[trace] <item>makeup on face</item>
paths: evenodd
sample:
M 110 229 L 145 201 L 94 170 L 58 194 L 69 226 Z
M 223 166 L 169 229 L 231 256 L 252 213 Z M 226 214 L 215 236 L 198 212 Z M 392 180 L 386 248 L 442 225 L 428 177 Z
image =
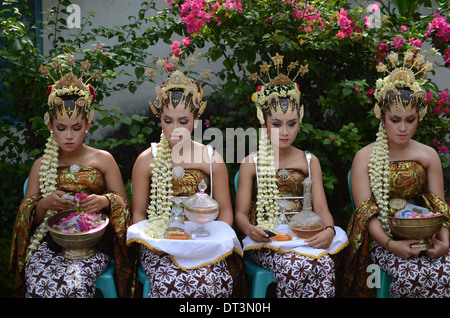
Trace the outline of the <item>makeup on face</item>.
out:
M 49 127 L 52 131 L 59 146 L 64 150 L 70 151 L 76 149 L 84 142 L 85 132 L 89 127 L 90 125 L 85 123 L 87 122 L 79 116 L 76 118 L 61 118 L 59 115 L 58 118 L 54 119 L 53 123 L 49 124 L 52 127 Z
M 418 116 L 416 108 L 406 110 L 394 108 L 387 112 L 385 118 L 385 123 L 386 131 L 388 135 L 391 139 L 402 141 L 408 140 L 412 138 L 417 128 L 418 122 Z
M 272 116 L 267 116 L 267 126 L 269 134 L 271 137 L 272 143 L 276 143 L 279 147 L 286 147 L 290 146 L 295 139 L 298 133 L 299 127 L 298 128 L 299 121 L 298 116 L 296 110 L 288 110 L 285 115 L 279 108 L 276 112 L 273 112 Z M 275 130 L 276 130 L 278 136 L 274 136 Z M 277 141 L 273 140 L 277 138 Z
M 177 143 L 186 138 L 190 135 L 194 127 L 194 115 L 190 111 L 185 109 L 182 107 L 178 107 L 175 109 L 170 106 L 169 107 L 165 107 L 161 117 L 161 123 L 163 131 L 166 137 L 171 144 Z

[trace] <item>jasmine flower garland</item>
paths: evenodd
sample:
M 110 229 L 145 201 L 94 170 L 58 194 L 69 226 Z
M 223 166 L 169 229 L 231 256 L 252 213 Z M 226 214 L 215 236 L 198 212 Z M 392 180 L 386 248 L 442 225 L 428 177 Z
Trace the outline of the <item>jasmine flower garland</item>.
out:
M 152 179 L 150 195 L 150 203 L 147 210 L 148 218 L 148 222 L 144 230 L 147 235 L 153 238 L 163 238 L 170 215 L 172 203 L 171 198 L 173 193 L 172 186 L 172 167 L 171 148 L 164 134 L 162 133 L 159 147 L 155 158 L 151 165 L 152 169 Z
M 257 168 L 258 166 L 258 185 L 256 209 L 257 213 L 257 221 L 258 225 L 273 232 L 278 223 L 279 209 L 275 201 L 275 197 L 277 197 L 279 192 L 277 184 L 276 173 L 274 165 L 274 161 L 273 152 L 267 132 L 267 128 L 262 128 L 260 135 L 260 142 Z
M 384 229 L 388 235 L 391 235 L 387 217 L 388 213 L 389 185 L 389 151 L 386 131 L 383 124 L 381 122 L 377 136 L 371 155 L 369 163 L 369 169 L 370 185 L 377 205 L 379 210 L 379 215 L 378 217 Z
M 46 148 L 42 159 L 39 176 L 40 190 L 44 198 L 55 192 L 57 183 L 56 178 L 57 178 L 58 156 L 59 147 L 55 139 L 53 134 L 51 134 L 47 141 Z M 52 210 L 48 210 L 43 220 L 36 230 L 30 241 L 30 243 L 27 249 L 26 260 L 27 261 L 31 254 L 37 247 L 47 232 L 46 221 L 57 212 Z

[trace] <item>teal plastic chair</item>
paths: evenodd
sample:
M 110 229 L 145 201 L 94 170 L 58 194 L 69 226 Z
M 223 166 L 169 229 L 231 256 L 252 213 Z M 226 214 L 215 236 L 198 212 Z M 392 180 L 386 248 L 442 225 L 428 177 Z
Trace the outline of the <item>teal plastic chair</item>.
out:
M 104 298 L 118 298 L 116 287 L 114 279 L 115 267 L 114 261 L 111 260 L 107 268 L 100 276 L 95 283 L 97 291 L 100 291 Z M 24 197 L 27 189 L 28 177 L 24 183 L 23 187 L 23 191 Z
M 258 265 L 250 259 L 248 257 L 244 256 L 245 273 L 249 276 L 251 281 L 250 292 L 250 298 L 265 298 L 268 286 L 274 282 L 274 274 L 270 271 Z M 238 185 L 239 170 L 235 176 L 234 180 L 235 190 L 237 193 Z
M 377 289 L 377 298 L 390 298 L 389 288 L 391 283 L 392 279 L 385 271 L 381 270 L 380 271 L 380 288 Z M 355 206 L 352 194 L 351 183 L 351 170 L 349 170 L 347 178 L 348 178 L 348 186 L 350 194 L 351 202 L 353 211 L 355 210 Z
M 141 264 L 139 264 L 138 269 L 138 277 L 139 281 L 143 286 L 143 298 L 148 298 L 148 293 L 150 292 L 151 288 L 151 283 L 145 272 L 142 267 Z M 130 190 L 132 194 L 132 183 L 130 183 Z
M 138 278 L 141 283 L 142 283 L 143 287 L 143 294 L 142 298 L 148 298 L 148 293 L 150 292 L 151 288 L 151 283 L 145 272 L 140 264 L 139 263 L 138 270 Z
M 98 290 L 101 292 L 104 298 L 118 298 L 116 287 L 114 279 L 115 267 L 114 261 L 112 260 L 111 260 L 107 268 L 100 276 L 95 283 L 97 291 Z

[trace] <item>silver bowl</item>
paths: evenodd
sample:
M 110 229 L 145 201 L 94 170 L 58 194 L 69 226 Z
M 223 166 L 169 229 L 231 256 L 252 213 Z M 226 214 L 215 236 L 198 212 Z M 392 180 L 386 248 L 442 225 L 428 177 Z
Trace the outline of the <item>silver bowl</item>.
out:
M 63 248 L 62 253 L 63 257 L 73 260 L 91 258 L 96 252 L 95 245 L 100 241 L 104 234 L 109 221 L 109 217 L 101 212 L 101 216 L 106 221 L 98 227 L 87 232 L 75 233 L 63 233 L 52 228 L 53 225 L 57 223 L 61 219 L 77 211 L 73 210 L 68 210 L 55 214 L 46 221 L 46 225 L 54 241 Z

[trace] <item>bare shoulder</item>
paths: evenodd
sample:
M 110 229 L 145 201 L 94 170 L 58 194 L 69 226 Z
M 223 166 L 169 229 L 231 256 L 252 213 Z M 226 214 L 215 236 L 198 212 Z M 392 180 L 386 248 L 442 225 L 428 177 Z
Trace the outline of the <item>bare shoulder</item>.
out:
M 88 164 L 101 170 L 110 166 L 111 165 L 115 165 L 117 164 L 112 154 L 105 150 L 99 149 L 94 148 L 89 146 L 86 146 L 87 152 L 86 156 L 87 162 Z
M 412 145 L 413 153 L 418 157 L 417 161 L 419 161 L 424 167 L 428 167 L 433 165 L 436 164 L 440 165 L 441 163 L 440 158 L 437 152 L 434 148 L 430 146 L 417 141 L 412 140 Z
M 353 161 L 354 164 L 367 164 L 369 163 L 371 154 L 375 143 L 374 142 L 360 149 L 355 155 Z
M 136 160 L 134 164 L 133 170 L 138 170 L 145 171 L 149 169 L 151 170 L 150 164 L 151 165 L 152 164 L 154 159 L 153 155 L 152 146 L 151 146 L 145 150 L 141 153 L 139 155 Z
M 254 160 L 253 155 L 250 154 L 242 159 L 241 162 L 240 166 L 239 173 L 250 175 L 256 175 L 255 164 Z

